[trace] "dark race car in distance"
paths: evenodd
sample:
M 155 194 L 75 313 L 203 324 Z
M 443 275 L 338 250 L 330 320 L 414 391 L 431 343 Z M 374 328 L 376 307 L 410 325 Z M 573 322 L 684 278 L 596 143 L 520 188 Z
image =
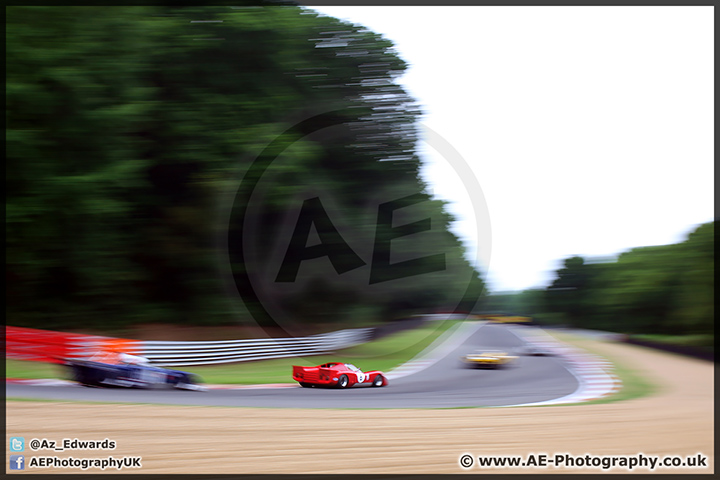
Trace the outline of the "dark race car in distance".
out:
M 352 364 L 344 363 L 331 362 L 322 365 L 311 367 L 293 366 L 293 379 L 298 382 L 303 387 L 324 386 L 340 388 L 346 388 L 358 384 L 372 385 L 374 387 L 380 387 L 388 385 L 388 380 L 382 372 L 378 371 L 373 371 L 363 372 L 358 368 Z
M 531 342 L 527 342 L 525 346 L 519 350 L 520 354 L 531 356 L 551 356 L 555 354 L 553 350 L 549 347 L 544 345 L 545 344 Z
M 173 388 L 185 390 L 204 391 L 208 389 L 201 385 L 201 380 L 197 375 L 187 372 L 163 368 L 150 365 L 148 361 L 142 357 L 120 354 L 111 359 L 106 355 L 97 355 L 87 360 L 65 360 L 65 366 L 70 370 L 71 378 L 83 386 L 104 387 L 119 387 L 149 389 L 156 388 Z

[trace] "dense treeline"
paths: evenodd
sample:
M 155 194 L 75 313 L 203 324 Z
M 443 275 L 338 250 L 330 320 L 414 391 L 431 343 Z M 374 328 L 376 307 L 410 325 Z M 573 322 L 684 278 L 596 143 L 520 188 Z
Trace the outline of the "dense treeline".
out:
M 626 333 L 680 335 L 689 334 L 706 335 L 714 333 L 714 222 L 698 226 L 683 243 L 635 248 L 623 253 L 613 262 L 590 262 L 581 257 L 572 257 L 564 260 L 564 266 L 557 271 L 555 280 L 545 289 L 533 289 L 512 295 L 492 296 L 487 299 L 485 308 L 513 311 L 522 314 L 534 315 L 539 321 L 543 322 Z
M 471 308 L 483 287 L 481 279 L 464 258 L 461 242 L 447 229 L 452 221 L 440 201 L 430 198 L 418 174 L 420 162 L 415 153 L 417 106 L 393 80 L 407 68 L 388 41 L 368 30 L 294 6 L 267 7 L 8 7 L 6 16 L 7 122 L 6 239 L 7 323 L 45 328 L 114 327 L 141 322 L 217 324 L 247 321 L 270 304 L 302 322 L 347 324 L 378 321 L 437 308 Z M 280 264 L 298 265 L 305 281 L 289 289 L 275 289 Z M 283 256 L 294 229 L 286 229 L 287 219 L 310 218 L 307 236 L 298 240 L 300 247 Z M 324 260 L 312 259 L 313 234 L 328 248 Z M 323 274 L 332 259 L 339 282 Z

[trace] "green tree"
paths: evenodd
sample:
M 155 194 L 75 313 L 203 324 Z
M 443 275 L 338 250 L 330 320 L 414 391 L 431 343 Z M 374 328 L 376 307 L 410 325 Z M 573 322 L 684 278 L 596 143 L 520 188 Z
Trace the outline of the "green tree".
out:
M 676 296 L 671 314 L 671 319 L 682 321 L 683 329 L 688 333 L 714 333 L 714 311 L 714 222 L 701 225 L 691 233 L 686 241 L 679 245 L 678 251 L 679 275 Z
M 261 257 L 271 251 L 280 221 L 309 184 L 329 189 L 347 221 L 365 228 L 356 237 L 371 246 L 375 237 L 375 221 L 368 221 L 368 203 L 373 199 L 425 192 L 415 148 L 418 108 L 395 80 L 407 68 L 388 40 L 364 28 L 290 5 L 258 8 L 206 7 L 8 7 L 6 23 L 7 119 L 6 246 L 7 308 L 9 323 L 50 328 L 118 326 L 134 322 L 227 323 L 249 318 L 245 306 L 227 293 L 226 273 L 234 277 L 241 293 L 247 286 L 247 265 L 239 254 L 236 240 L 250 210 L 261 227 L 255 238 Z M 441 202 L 426 197 L 413 214 L 433 221 L 433 232 L 393 243 L 402 252 L 434 263 L 433 253 L 444 252 L 445 268 L 389 286 L 382 295 L 368 296 L 332 283 L 314 282 L 305 292 L 285 300 L 304 321 L 315 322 L 320 317 L 346 322 L 353 315 L 381 320 L 461 299 L 469 281 L 475 286 L 462 302 L 471 305 L 482 290 L 482 281 L 464 258 L 461 243 L 447 230 L 452 221 Z M 255 174 L 252 161 L 270 144 L 280 155 L 267 174 L 270 179 L 260 211 L 244 209 L 252 199 L 228 212 L 239 183 Z M 326 113 L 333 112 L 333 129 L 323 130 Z M 286 133 L 296 118 L 304 130 Z
M 147 109 L 148 92 L 137 79 L 143 65 L 148 32 L 135 22 L 139 9 L 125 9 L 123 15 L 109 15 L 104 7 L 8 7 L 6 21 L 6 228 L 6 248 L 7 308 L 10 321 L 17 323 L 40 322 L 49 327 L 71 324 L 90 315 L 110 323 L 118 316 L 132 316 L 137 290 L 133 284 L 143 276 L 141 270 L 127 255 L 127 246 L 132 237 L 130 216 L 135 193 L 142 182 L 143 163 L 138 154 L 139 146 L 134 137 L 137 122 Z
M 615 262 L 589 263 L 578 257 L 567 259 L 564 268 L 558 270 L 556 280 L 546 290 L 548 312 L 564 314 L 576 326 L 630 333 L 654 333 L 675 335 L 712 333 L 714 328 L 714 222 L 700 226 L 679 244 L 635 248 L 621 254 Z
M 557 271 L 557 277 L 547 289 L 546 294 L 546 300 L 548 307 L 551 311 L 560 312 L 564 314 L 571 325 L 578 326 L 582 324 L 582 320 L 588 313 L 587 299 L 588 295 L 588 285 L 590 278 L 589 268 L 582 257 L 576 256 L 564 260 L 564 267 Z

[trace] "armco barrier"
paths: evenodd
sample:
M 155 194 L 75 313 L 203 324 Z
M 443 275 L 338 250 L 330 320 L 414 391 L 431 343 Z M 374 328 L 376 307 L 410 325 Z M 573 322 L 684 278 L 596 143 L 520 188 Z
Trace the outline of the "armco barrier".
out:
M 341 330 L 340 331 L 307 337 L 224 341 L 190 342 L 147 341 L 141 343 L 141 355 L 147 357 L 155 366 L 182 366 L 215 364 L 321 354 L 359 344 L 369 340 L 372 332 L 372 328 Z
M 6 327 L 6 356 L 10 358 L 58 363 L 65 358 L 87 358 L 100 351 L 115 350 L 127 352 L 147 357 L 152 364 L 160 366 L 177 366 L 204 365 L 321 354 L 348 347 L 368 341 L 372 335 L 372 328 L 352 329 L 307 337 L 291 338 L 215 341 L 189 341 L 182 342 L 160 341 L 142 341 L 56 332 L 15 327 Z

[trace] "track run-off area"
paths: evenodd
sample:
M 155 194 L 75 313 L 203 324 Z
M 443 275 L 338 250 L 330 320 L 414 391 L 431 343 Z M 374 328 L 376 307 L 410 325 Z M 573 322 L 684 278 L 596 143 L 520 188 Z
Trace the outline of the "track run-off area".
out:
M 461 455 L 513 455 L 569 453 L 576 455 L 693 455 L 701 452 L 710 459 L 707 469 L 664 469 L 655 473 L 714 473 L 714 364 L 605 340 L 583 339 L 576 344 L 598 355 L 573 357 L 570 349 L 553 356 L 520 356 L 513 366 L 496 370 L 466 369 L 459 357 L 477 349 L 516 350 L 525 344 L 523 328 L 476 324 L 449 336 L 448 341 L 414 362 L 415 366 L 390 372 L 390 386 L 381 388 L 357 387 L 344 390 L 294 387 L 272 388 L 211 389 L 207 392 L 153 391 L 85 388 L 74 385 L 40 385 L 6 384 L 7 435 L 29 438 L 111 438 L 119 444 L 113 455 L 143 455 L 143 473 L 555 473 L 555 468 L 462 468 L 458 462 Z M 599 371 L 582 374 L 582 367 L 605 356 L 621 363 L 657 386 L 654 392 L 642 398 L 597 404 L 554 405 L 553 401 L 583 401 L 588 380 L 603 378 Z M 620 388 L 612 381 L 596 391 L 606 395 Z M 598 474 L 603 471 L 577 467 L 566 471 Z M 510 406 L 515 405 L 544 405 L 503 408 L 462 408 Z

